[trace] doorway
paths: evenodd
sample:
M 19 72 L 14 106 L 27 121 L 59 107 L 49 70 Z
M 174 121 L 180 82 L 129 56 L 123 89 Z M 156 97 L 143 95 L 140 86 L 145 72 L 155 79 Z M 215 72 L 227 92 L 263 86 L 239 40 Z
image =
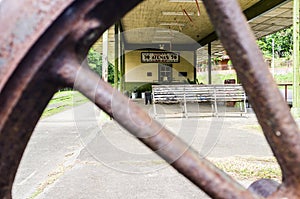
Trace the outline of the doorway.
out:
M 167 83 L 172 82 L 172 64 L 158 64 L 158 78 L 159 82 L 163 83 Z

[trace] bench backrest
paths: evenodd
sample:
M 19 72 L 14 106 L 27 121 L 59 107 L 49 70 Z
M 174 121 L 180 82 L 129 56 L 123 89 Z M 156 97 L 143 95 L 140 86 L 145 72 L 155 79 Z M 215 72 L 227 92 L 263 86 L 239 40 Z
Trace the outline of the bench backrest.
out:
M 240 85 L 232 84 L 234 85 L 228 84 L 224 85 L 216 85 L 215 87 L 216 93 L 216 97 L 217 101 L 240 101 L 247 98 L 246 97 L 245 92 L 242 86 Z
M 214 101 L 240 101 L 246 99 L 244 90 L 241 85 L 235 84 L 230 85 L 229 83 L 224 85 L 153 85 L 152 87 L 153 99 L 154 103 L 176 103 L 184 101 L 189 102 Z

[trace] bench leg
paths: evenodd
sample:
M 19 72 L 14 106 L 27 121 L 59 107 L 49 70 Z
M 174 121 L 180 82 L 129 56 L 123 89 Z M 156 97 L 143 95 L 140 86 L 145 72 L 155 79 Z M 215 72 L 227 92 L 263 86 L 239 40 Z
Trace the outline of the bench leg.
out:
M 211 102 L 212 114 L 212 116 L 215 116 L 215 107 L 214 102 Z
M 188 113 L 187 109 L 186 96 L 184 92 L 184 103 L 183 101 L 184 105 L 184 112 L 185 118 L 188 118 Z
M 244 113 L 247 114 L 247 108 L 246 103 L 246 99 L 244 99 Z
M 154 117 L 157 118 L 157 114 L 155 102 L 153 102 L 153 107 Z
M 214 103 L 215 109 L 215 116 L 218 117 L 218 112 L 217 101 L 215 99 Z
M 184 112 L 185 118 L 188 118 L 188 113 L 186 101 L 184 101 Z

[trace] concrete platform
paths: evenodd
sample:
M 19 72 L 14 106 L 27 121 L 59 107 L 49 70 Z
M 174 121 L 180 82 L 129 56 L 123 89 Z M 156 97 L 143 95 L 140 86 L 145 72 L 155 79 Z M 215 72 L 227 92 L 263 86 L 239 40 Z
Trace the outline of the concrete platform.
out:
M 41 120 L 38 124 L 29 143 L 18 171 L 13 190 L 13 199 L 35 198 L 40 199 L 67 198 L 80 198 L 84 199 L 101 198 L 209 198 L 202 192 L 145 146 L 132 136 L 125 130 L 98 110 L 94 105 L 88 103 L 75 108 Z M 183 139 L 204 157 L 211 158 L 227 159 L 233 157 L 253 157 L 270 158 L 272 154 L 260 130 L 254 114 L 249 112 L 248 117 L 235 116 L 231 117 L 219 117 L 169 118 L 158 119 L 161 123 Z M 142 101 L 135 101 L 146 111 L 152 114 L 152 105 L 144 105 Z M 248 187 L 250 182 L 245 178 L 241 183 Z

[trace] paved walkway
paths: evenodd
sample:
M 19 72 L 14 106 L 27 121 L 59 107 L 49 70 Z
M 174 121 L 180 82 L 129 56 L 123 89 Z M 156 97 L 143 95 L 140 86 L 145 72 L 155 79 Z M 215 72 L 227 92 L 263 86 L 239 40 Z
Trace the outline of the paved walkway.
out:
M 208 198 L 208 197 L 142 144 L 113 121 L 106 117 L 90 103 L 75 108 L 44 119 L 39 122 L 27 147 L 16 178 L 13 190 L 13 199 L 35 198 L 39 199 L 68 198 L 96 199 L 103 198 Z M 183 139 L 203 156 L 212 159 L 216 158 L 227 159 L 231 157 L 272 157 L 272 154 L 260 130 L 254 115 L 249 113 L 247 117 L 206 117 L 186 119 L 178 118 L 166 119 L 159 119 L 163 124 Z M 141 105 L 147 111 L 152 111 L 152 106 Z M 244 180 L 242 183 L 248 186 L 250 182 Z

